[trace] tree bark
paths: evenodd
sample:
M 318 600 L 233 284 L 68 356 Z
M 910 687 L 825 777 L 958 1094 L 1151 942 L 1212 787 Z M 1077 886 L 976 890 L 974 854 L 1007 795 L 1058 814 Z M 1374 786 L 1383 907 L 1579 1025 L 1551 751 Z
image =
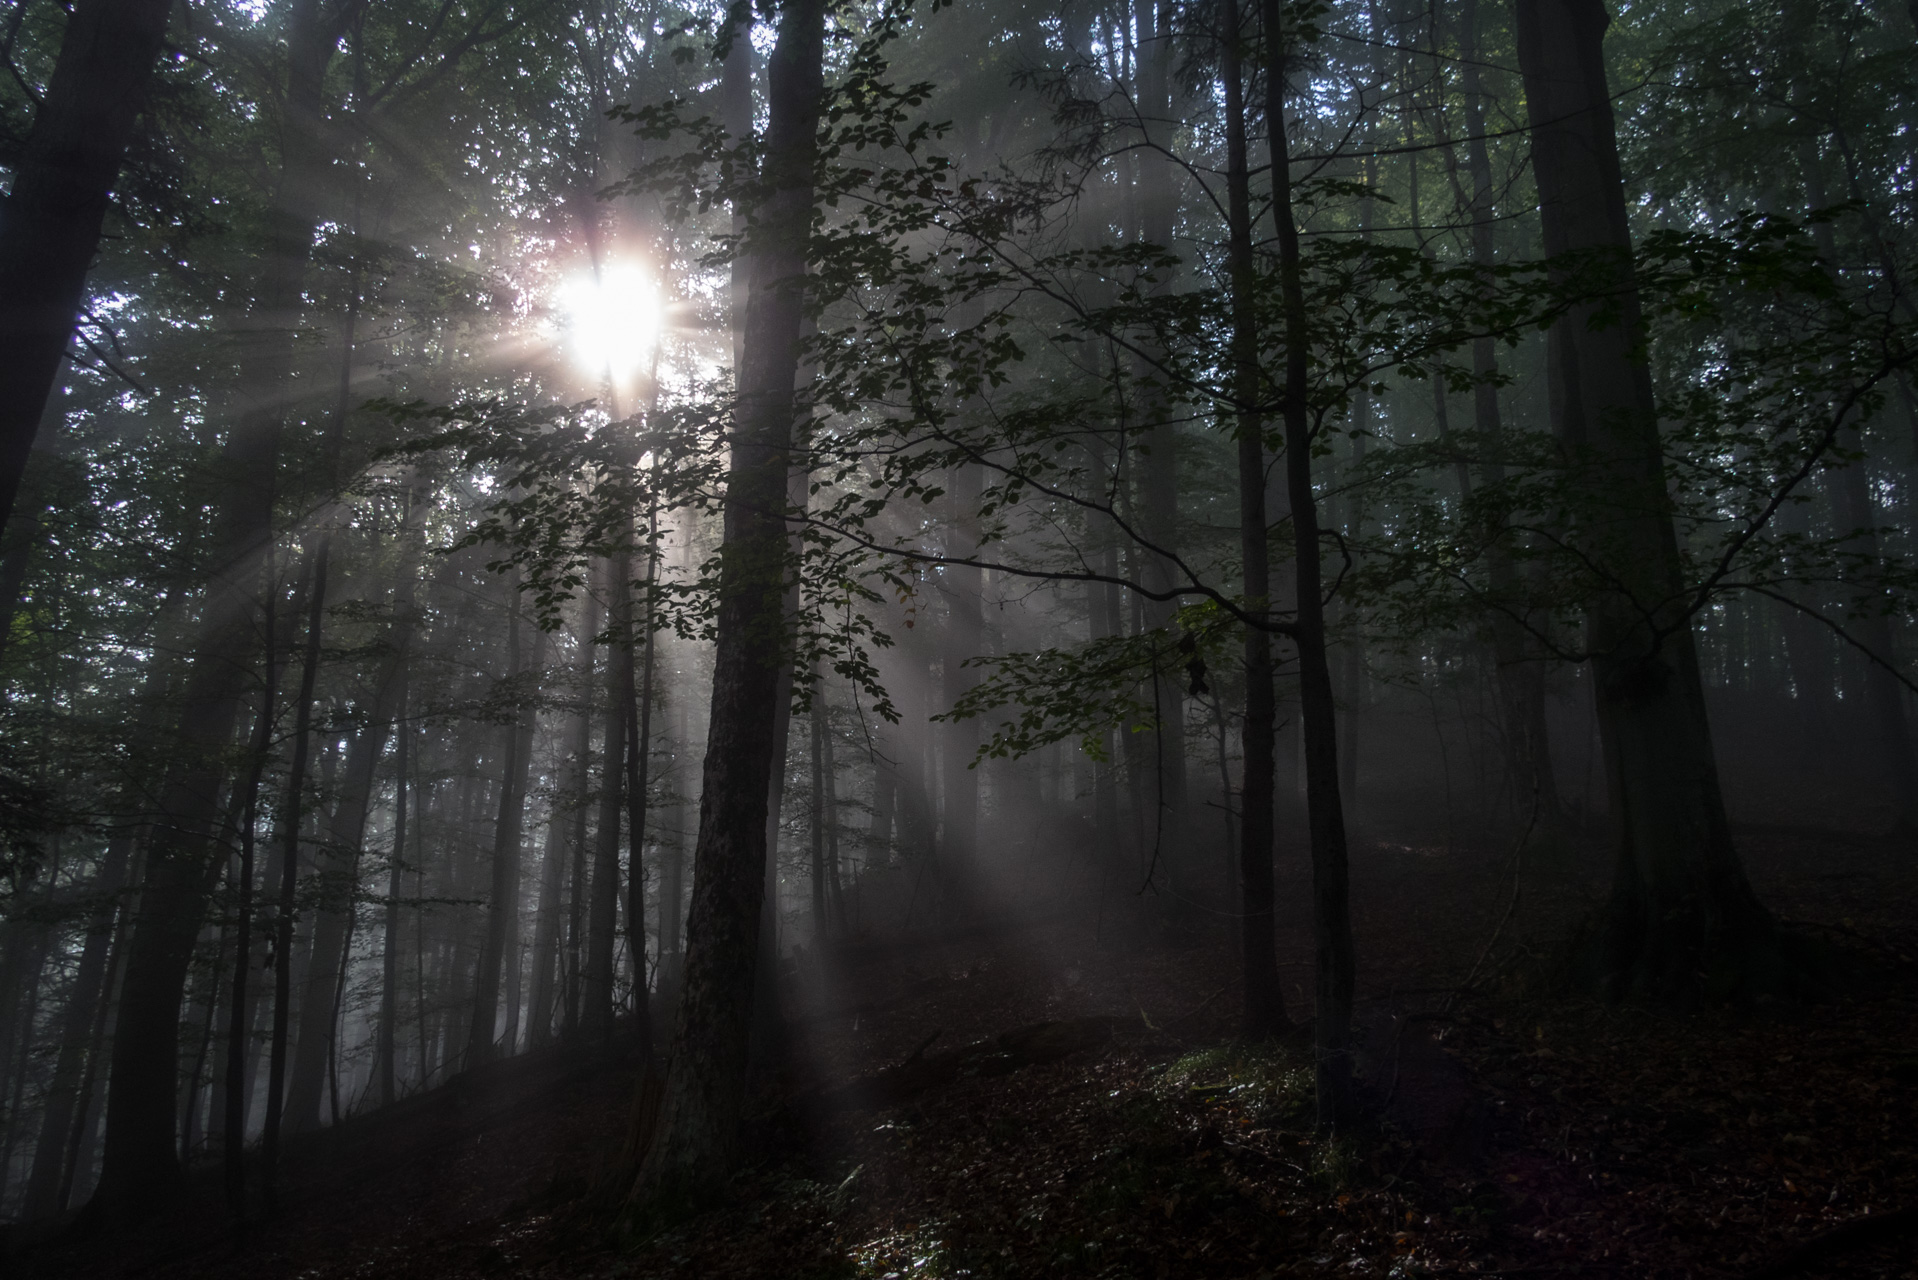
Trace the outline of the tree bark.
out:
M 158 1207 L 154 1193 L 172 1185 L 179 1168 L 174 1149 L 174 1093 L 180 1006 L 193 945 L 206 907 L 209 862 L 227 749 L 245 690 L 255 634 L 253 593 L 262 551 L 271 535 L 279 443 L 294 355 L 293 320 L 300 310 L 326 156 L 321 145 L 321 76 L 336 43 L 319 22 L 318 0 L 298 0 L 290 15 L 284 149 L 278 190 L 271 210 L 268 258 L 245 338 L 248 373 L 242 406 L 220 459 L 228 479 L 216 521 L 219 555 L 202 614 L 202 627 L 181 705 L 177 748 L 160 789 L 159 815 L 147 853 L 139 916 L 133 924 L 109 1080 L 105 1151 L 92 1214 L 141 1213 Z
M 560 997 L 565 978 L 562 945 L 565 917 L 567 837 L 580 796 L 576 789 L 571 807 L 566 802 L 566 792 L 557 786 L 547 822 L 547 833 L 541 863 L 540 897 L 533 944 L 533 972 L 528 1012 L 529 1045 L 538 1049 L 552 1041 L 556 1008 L 564 1003 Z M 571 715 L 564 741 L 575 742 L 581 737 L 585 717 L 583 707 Z M 565 774 L 567 763 L 562 749 L 554 776 Z
M 685 694 L 682 690 L 675 705 L 672 788 L 675 799 L 671 811 L 671 838 L 663 850 L 659 902 L 660 989 L 671 1001 L 677 999 L 683 956 L 683 925 L 685 913 L 684 869 L 692 832 L 688 828 L 689 807 L 684 797 L 691 791 L 690 762 L 690 729 Z
M 589 957 L 587 902 L 588 890 L 587 841 L 588 797 L 591 778 L 591 704 L 594 685 L 594 637 L 599 631 L 599 612 L 596 600 L 589 591 L 583 603 L 579 650 L 581 660 L 580 683 L 581 711 L 575 723 L 575 805 L 571 827 L 571 861 L 561 1035 L 568 1041 L 576 1041 L 583 1031 L 582 1010 Z
M 1246 609 L 1270 616 L 1272 603 L 1265 493 L 1265 459 L 1258 330 L 1243 85 L 1242 17 L 1237 0 L 1221 0 L 1219 15 L 1227 132 L 1228 276 L 1231 298 L 1232 397 L 1237 445 L 1240 547 Z M 1240 799 L 1241 952 L 1243 991 L 1242 1033 L 1251 1039 L 1267 1038 L 1288 1026 L 1276 960 L 1274 868 L 1274 748 L 1276 713 L 1270 633 L 1261 626 L 1247 626 L 1243 637 L 1243 662 L 1247 686 L 1242 738 L 1243 772 Z
M 275 705 L 279 679 L 274 599 L 269 593 L 264 610 L 265 673 L 242 810 L 234 977 L 230 1005 L 223 1121 L 223 1176 L 229 1209 L 237 1221 L 244 1220 L 247 1210 L 245 1183 L 246 1051 L 252 1006 L 249 995 L 256 862 L 259 789 L 276 718 Z M 302 692 L 310 702 L 311 677 L 303 680 Z M 308 659 L 316 657 L 309 646 Z
M 161 53 L 172 0 L 80 0 L 71 10 L 51 78 L 19 155 L 11 159 L 12 186 L 0 211 L 0 349 L 8 354 L 0 363 L 0 528 L 9 525 L 30 452 L 83 304 L 88 272 L 97 250 L 112 191 Z
M 939 867 L 950 910 L 964 917 L 977 907 L 980 875 L 978 865 L 979 771 L 972 766 L 981 739 L 978 719 L 968 718 L 943 723 L 942 801 Z M 978 682 L 974 671 L 963 664 L 984 649 L 983 597 L 984 577 L 982 568 L 951 563 L 941 570 L 948 615 L 943 640 L 943 698 L 948 709 Z M 979 546 L 974 523 L 984 485 L 980 466 L 969 464 L 954 468 L 948 476 L 950 511 L 945 541 L 948 556 L 973 558 Z
M 628 708 L 627 802 L 629 839 L 628 856 L 628 946 L 632 958 L 635 1029 L 642 1061 L 651 1063 L 654 1049 L 646 952 L 644 846 L 648 812 L 652 739 L 652 718 L 656 658 L 653 607 L 659 567 L 656 532 L 658 514 L 656 501 L 647 515 L 647 569 L 644 604 L 638 626 L 644 637 L 644 660 L 636 694 L 637 704 Z M 640 636 L 630 636 L 622 654 L 627 667 L 623 682 L 630 696 L 634 694 L 633 645 L 640 643 Z M 657 410 L 657 381 L 654 377 L 651 411 Z
M 288 774 L 287 797 L 279 812 L 280 862 L 274 934 L 275 997 L 269 1063 L 269 1081 L 262 1141 L 262 1191 L 268 1212 L 276 1206 L 278 1153 L 284 1118 L 285 1086 L 290 1040 L 296 895 L 299 865 L 299 845 L 310 739 L 310 720 L 321 647 L 331 537 L 324 532 L 310 559 L 306 594 L 306 630 L 301 681 L 295 705 L 292 759 Z
M 737 430 L 726 491 L 712 709 L 705 762 L 685 972 L 668 1072 L 653 1133 L 641 1135 L 642 1160 L 632 1193 L 643 1200 L 662 1192 L 698 1193 L 715 1185 L 735 1164 L 745 1093 L 749 1031 L 766 865 L 766 812 L 775 746 L 780 672 L 789 665 L 783 592 L 787 557 L 786 504 L 813 198 L 813 170 L 821 108 L 825 6 L 821 0 L 790 0 L 781 10 L 778 39 L 770 61 L 765 207 L 749 249 L 752 265 L 740 371 Z
M 1292 205 L 1286 108 L 1285 39 L 1278 0 L 1263 0 L 1267 52 L 1267 118 L 1273 177 L 1273 215 L 1278 245 L 1285 354 L 1284 414 L 1286 475 L 1294 533 L 1297 595 L 1294 638 L 1298 654 L 1308 818 L 1313 876 L 1315 952 L 1315 1095 L 1321 1128 L 1346 1124 L 1354 1108 L 1350 1043 L 1356 965 L 1350 924 L 1348 850 L 1338 772 L 1335 702 L 1326 642 L 1319 527 L 1311 464 L 1312 426 L 1309 403 L 1309 327 L 1304 300 L 1300 241 Z
M 1552 763 L 1545 702 L 1546 660 L 1529 641 L 1521 620 L 1502 611 L 1493 617 L 1491 626 L 1507 768 L 1517 794 L 1517 807 L 1539 826 L 1554 830 L 1565 825 Z M 1480 41 L 1478 0 L 1462 0 L 1460 11 L 1461 71 L 1467 172 L 1470 180 L 1471 261 L 1489 274 L 1495 263 L 1496 192 L 1486 141 L 1479 51 Z M 1473 340 L 1474 424 L 1486 462 L 1481 469 L 1486 486 L 1495 490 L 1506 480 L 1501 447 L 1504 432 L 1498 394 L 1495 340 L 1486 335 Z M 1494 600 L 1515 603 L 1523 594 L 1505 535 L 1493 538 L 1488 549 L 1488 579 Z
M 107 963 L 133 841 L 133 831 L 120 829 L 111 836 L 94 888 L 98 903 L 89 915 L 81 955 L 62 1020 L 58 1055 L 43 1107 L 40 1129 L 20 1214 L 20 1221 L 31 1222 L 57 1212 L 66 1148 L 78 1106 L 91 1032 L 106 991 Z
M 381 1002 L 377 1045 L 379 1106 L 389 1107 L 398 1099 L 397 1070 L 401 933 L 400 899 L 408 822 L 411 727 L 406 723 L 408 684 L 404 673 L 396 702 L 398 722 L 396 730 L 395 815 L 383 929 Z
M 609 651 L 604 751 L 589 909 L 587 959 L 582 995 L 582 1022 L 587 1037 L 602 1042 L 611 1037 L 614 1023 L 618 908 L 621 883 L 619 856 L 627 743 L 626 723 L 631 704 L 629 676 L 632 668 L 621 663 L 617 653 Z M 611 623 L 616 645 L 630 632 L 630 558 L 622 552 L 607 560 L 606 579 Z
M 1138 10 L 1141 22 L 1138 82 L 1139 107 L 1147 148 L 1139 154 L 1139 239 L 1145 244 L 1172 249 L 1179 196 L 1180 171 L 1160 149 L 1171 147 L 1173 55 L 1170 5 L 1148 0 Z M 1150 800 L 1157 812 L 1153 826 L 1162 833 L 1161 861 L 1178 892 L 1167 909 L 1177 914 L 1189 911 L 1197 886 L 1188 882 L 1196 871 L 1188 845 L 1187 776 L 1184 705 L 1185 689 L 1177 661 L 1170 660 L 1155 675 L 1154 705 L 1159 713 L 1150 740 L 1139 744 L 1153 764 Z M 1179 545 L 1179 443 L 1176 423 L 1181 414 L 1169 397 L 1161 393 L 1143 396 L 1139 402 L 1145 446 L 1139 490 L 1143 528 L 1157 549 L 1142 555 L 1140 568 L 1142 584 L 1155 593 L 1168 593 L 1177 575 L 1172 557 Z M 1179 601 L 1170 599 L 1144 601 L 1145 625 L 1153 630 L 1175 627 Z M 1138 373 L 1149 382 L 1162 353 L 1150 352 Z M 1154 292 L 1169 292 L 1174 281 L 1164 273 Z
M 396 719 L 401 676 L 407 650 L 406 637 L 402 630 L 378 673 L 370 720 L 350 739 L 339 796 L 315 875 L 319 883 L 319 905 L 315 908 L 310 960 L 301 987 L 298 1028 L 287 1085 L 283 1122 L 288 1132 L 297 1133 L 317 1128 L 337 1021 L 336 992 L 344 964 L 358 889 L 359 864 L 376 767 Z
M 1598 928 L 1578 954 L 1572 978 L 1615 998 L 1637 995 L 1673 999 L 1750 994 L 1796 981 L 1771 919 L 1752 893 L 1730 837 L 1681 579 L 1649 367 L 1636 347 L 1643 329 L 1627 255 L 1631 244 L 1602 47 L 1608 17 L 1599 0 L 1518 0 L 1517 29 L 1546 252 L 1610 251 L 1621 256 L 1610 298 L 1619 320 L 1600 328 L 1593 323 L 1598 303 L 1575 308 L 1551 329 L 1548 354 L 1554 427 L 1592 512 L 1572 535 L 1620 586 L 1588 602 L 1586 614 L 1599 727 L 1615 821 L 1616 861 L 1611 897 Z
M 466 1057 L 468 1068 L 484 1064 L 494 1056 L 503 967 L 507 964 L 519 908 L 524 805 L 537 712 L 536 699 L 527 699 L 506 731 L 498 810 L 495 822 L 485 931 L 476 977 Z M 521 659 L 519 585 L 516 573 L 509 578 L 508 588 L 513 594 L 509 634 L 509 680 L 522 675 Z M 535 629 L 530 660 L 524 670 L 537 674 L 542 664 L 544 633 Z M 510 1039 L 503 1047 L 508 1056 L 515 1047 Z
M 825 758 L 825 709 L 823 683 L 816 669 L 809 719 L 810 739 L 810 858 L 810 896 L 813 945 L 815 952 L 822 946 L 829 933 L 829 898 L 826 856 Z

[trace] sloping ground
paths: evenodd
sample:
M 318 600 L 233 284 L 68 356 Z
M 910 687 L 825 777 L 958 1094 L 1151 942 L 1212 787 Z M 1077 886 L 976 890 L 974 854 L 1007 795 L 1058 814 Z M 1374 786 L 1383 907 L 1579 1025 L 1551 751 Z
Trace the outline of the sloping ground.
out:
M 1661 1277 L 1918 1277 L 1918 1223 L 1894 1216 L 1918 1202 L 1918 860 L 1907 846 L 1772 828 L 1740 833 L 1762 896 L 1835 941 L 1864 974 L 1845 997 L 1814 1008 L 1686 1015 L 1523 1000 L 1483 981 L 1542 951 L 1597 894 L 1589 853 L 1518 871 L 1519 900 L 1472 995 L 1443 992 L 1473 969 L 1512 899 L 1509 850 L 1472 857 L 1379 841 L 1357 868 L 1368 1070 L 1384 1127 L 1327 1141 L 1311 1133 L 1309 1071 L 1297 1050 L 1232 1048 L 1234 962 L 1219 928 L 1199 929 L 1203 947 L 1116 945 L 1147 932 L 1113 916 L 968 930 L 889 949 L 882 939 L 798 975 L 792 1065 L 775 1081 L 734 1201 L 648 1239 L 615 1243 L 567 1201 L 622 1133 L 633 1071 L 616 1056 L 543 1055 L 491 1067 L 397 1109 L 299 1144 L 291 1155 L 283 1216 L 233 1243 L 210 1187 L 153 1230 L 15 1260 L 31 1276 L 468 1277 L 1114 1277 L 1470 1274 Z M 1306 938 L 1292 921 L 1288 981 L 1305 979 Z

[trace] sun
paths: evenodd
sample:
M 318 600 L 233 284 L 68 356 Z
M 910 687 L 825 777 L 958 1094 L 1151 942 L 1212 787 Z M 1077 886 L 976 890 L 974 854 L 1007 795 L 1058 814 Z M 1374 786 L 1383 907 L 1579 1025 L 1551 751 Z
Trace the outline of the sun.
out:
M 616 383 L 628 382 L 648 365 L 659 336 L 662 319 L 662 304 L 656 284 L 642 269 L 628 265 L 615 265 L 572 277 L 561 286 L 555 302 L 573 359 L 585 374 L 610 378 Z

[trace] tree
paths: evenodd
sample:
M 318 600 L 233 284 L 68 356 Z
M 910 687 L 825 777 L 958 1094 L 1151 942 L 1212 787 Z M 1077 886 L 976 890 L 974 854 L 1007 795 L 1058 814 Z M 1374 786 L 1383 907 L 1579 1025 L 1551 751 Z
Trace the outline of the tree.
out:
M 0 217 L 0 344 L 11 354 L 0 366 L 0 528 L 10 522 L 28 457 L 75 326 L 82 313 L 86 281 L 126 151 L 161 53 L 172 0 L 83 0 L 71 8 L 56 65 L 20 154 L 12 163 L 13 177 Z
M 777 40 L 768 64 L 768 121 L 762 179 L 766 194 L 747 245 L 751 267 L 740 364 L 736 435 L 727 482 L 713 687 L 681 996 L 654 1133 L 641 1141 L 642 1162 L 634 1186 L 635 1197 L 701 1191 L 731 1171 L 745 1096 L 748 1030 L 766 860 L 766 804 L 774 749 L 775 697 L 789 653 L 783 604 L 787 562 L 786 495 L 805 295 L 804 283 L 813 210 L 813 165 L 824 90 L 822 60 L 826 17 L 824 0 L 789 0 L 780 13 Z
M 1602 562 L 1618 587 L 1587 603 L 1587 630 L 1616 845 L 1611 899 L 1580 963 L 1583 979 L 1610 995 L 1676 998 L 1754 994 L 1802 985 L 1800 964 L 1749 886 L 1732 841 L 1712 745 L 1669 501 L 1650 369 L 1641 348 L 1642 319 L 1628 259 L 1631 242 L 1602 45 L 1608 18 L 1599 0 L 1519 0 L 1518 49 L 1524 76 L 1545 245 L 1548 254 L 1614 250 L 1609 318 L 1597 300 L 1573 307 L 1551 330 L 1550 349 L 1555 434 L 1601 495 L 1595 516 L 1573 535 Z

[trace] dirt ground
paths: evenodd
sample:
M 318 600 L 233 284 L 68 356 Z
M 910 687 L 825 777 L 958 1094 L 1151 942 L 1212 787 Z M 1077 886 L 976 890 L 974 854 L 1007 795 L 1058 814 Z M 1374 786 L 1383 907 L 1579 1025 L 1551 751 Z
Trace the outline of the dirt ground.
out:
M 792 1027 L 788 1066 L 769 1079 L 750 1137 L 754 1158 L 727 1203 L 651 1236 L 616 1238 L 577 1206 L 622 1136 L 636 1068 L 623 1051 L 556 1050 L 490 1066 L 388 1111 L 293 1144 L 279 1215 L 234 1235 L 210 1170 L 137 1230 L 29 1248 L 16 1240 L 9 1271 L 27 1277 L 770 1277 L 812 1278 L 1535 1275 L 1662 1277 L 1918 1277 L 1918 847 L 1822 830 L 1741 828 L 1740 843 L 1761 898 L 1848 961 L 1855 975 L 1820 1005 L 1686 1013 L 1530 998 L 1517 980 L 1600 899 L 1603 855 L 1575 842 L 1516 861 L 1505 841 L 1461 850 L 1373 832 L 1355 852 L 1353 901 L 1361 967 L 1362 1065 L 1378 1122 L 1329 1138 L 1313 1132 L 1309 1062 L 1298 1048 L 1233 1043 L 1238 996 L 1228 919 L 1196 906 L 1162 929 L 1160 907 L 1122 892 L 1088 911 L 947 931 L 906 944 L 880 936 L 799 966 L 786 1004 Z M 1281 881 L 1287 1008 L 1298 1017 L 1311 980 L 1303 875 L 1294 867 Z M 847 1094 L 845 1082 L 888 1069 L 911 1087 Z M 1066 1028 L 1000 1039 L 1046 1022 Z

